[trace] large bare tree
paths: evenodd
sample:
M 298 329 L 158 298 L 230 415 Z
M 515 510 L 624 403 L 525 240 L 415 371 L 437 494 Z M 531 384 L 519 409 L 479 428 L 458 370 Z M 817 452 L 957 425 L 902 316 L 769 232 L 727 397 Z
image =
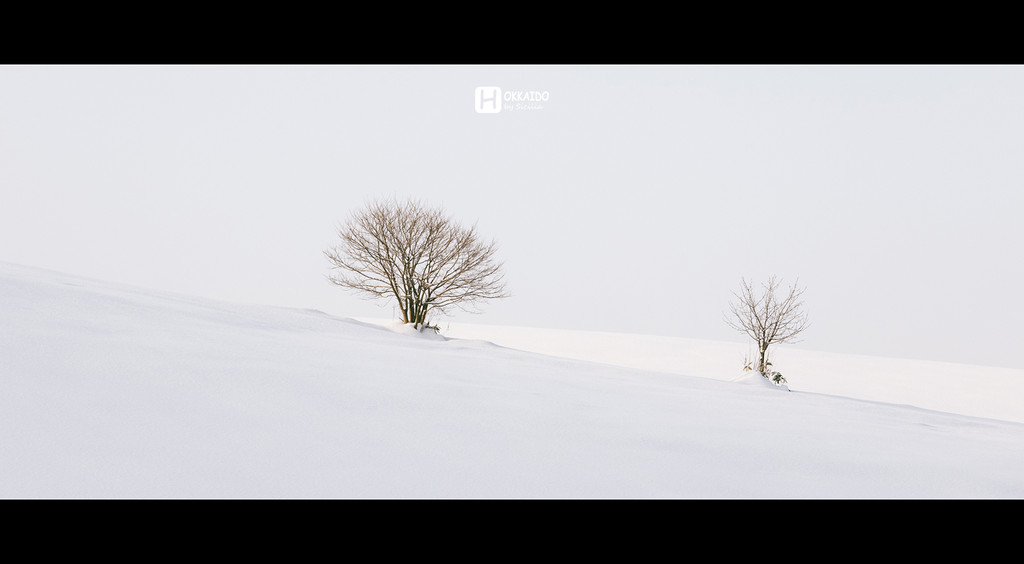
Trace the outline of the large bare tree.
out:
M 745 279 L 741 279 L 741 288 L 739 292 L 732 292 L 738 301 L 730 302 L 731 317 L 727 315 L 726 322 L 732 328 L 744 333 L 754 340 L 758 348 L 758 356 L 755 368 L 760 374 L 779 383 L 782 379 L 781 374 L 769 368 L 770 364 L 768 349 L 773 344 L 798 342 L 795 338 L 809 326 L 808 318 L 803 308 L 802 294 L 806 288 L 799 288 L 796 282 L 786 290 L 776 277 L 772 276 L 761 287 L 761 293 L 757 293 L 752 284 Z
M 467 228 L 449 218 L 442 209 L 428 207 L 415 199 L 402 202 L 392 199 L 373 202 L 351 215 L 347 222 L 337 227 L 340 243 L 324 252 L 332 266 L 331 282 L 369 297 L 394 301 L 401 312 L 403 322 L 413 324 L 420 330 L 428 324 L 428 316 L 437 313 L 450 313 L 452 307 L 473 313 L 479 301 L 508 296 L 503 279 L 502 264 L 495 262 L 496 243 L 482 241 L 475 225 Z

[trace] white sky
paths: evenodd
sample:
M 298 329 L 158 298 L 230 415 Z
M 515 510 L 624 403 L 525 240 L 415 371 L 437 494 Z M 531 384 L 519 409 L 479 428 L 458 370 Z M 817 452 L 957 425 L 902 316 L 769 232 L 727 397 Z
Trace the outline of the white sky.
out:
M 812 324 L 801 348 L 1024 368 L 1024 263 L 1020 253 L 1024 239 L 1024 66 L 209 66 L 0 66 L 0 260 L 152 288 L 237 301 L 317 309 L 341 316 L 391 317 L 391 305 L 366 301 L 329 284 L 322 250 L 334 243 L 334 225 L 371 198 L 415 196 L 440 206 L 499 242 L 512 298 L 485 304 L 483 315 L 455 315 L 462 322 L 643 333 L 742 341 L 722 320 L 739 277 L 801 279 Z M 541 108 L 485 114 L 473 111 L 477 86 L 550 93 Z

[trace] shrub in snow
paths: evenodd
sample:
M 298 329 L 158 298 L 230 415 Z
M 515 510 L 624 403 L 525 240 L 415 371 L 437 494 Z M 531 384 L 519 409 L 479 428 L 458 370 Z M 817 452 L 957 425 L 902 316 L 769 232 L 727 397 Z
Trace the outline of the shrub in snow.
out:
M 744 366 L 744 371 L 754 371 L 758 374 L 767 379 L 776 385 L 780 386 L 786 383 L 786 380 L 781 373 L 771 368 L 772 364 L 770 361 L 764 363 L 765 368 L 764 371 L 756 371 L 753 365 L 754 361 L 746 360 Z

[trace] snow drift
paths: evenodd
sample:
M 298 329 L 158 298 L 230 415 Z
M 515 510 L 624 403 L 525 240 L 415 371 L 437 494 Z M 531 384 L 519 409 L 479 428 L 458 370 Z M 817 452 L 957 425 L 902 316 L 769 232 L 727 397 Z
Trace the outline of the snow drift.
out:
M 732 382 L 735 373 L 709 378 L 567 358 L 499 346 L 487 340 L 402 334 L 376 325 L 310 311 L 228 303 L 134 288 L 0 263 L 0 498 L 1024 498 L 1024 424 L 846 397 Z

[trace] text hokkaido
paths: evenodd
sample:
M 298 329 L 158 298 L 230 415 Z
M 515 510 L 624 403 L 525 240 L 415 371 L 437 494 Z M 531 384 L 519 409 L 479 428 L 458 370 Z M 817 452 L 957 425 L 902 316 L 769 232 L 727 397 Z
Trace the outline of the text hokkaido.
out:
M 503 94 L 504 101 L 509 102 L 546 102 L 549 98 L 549 91 L 505 91 Z

